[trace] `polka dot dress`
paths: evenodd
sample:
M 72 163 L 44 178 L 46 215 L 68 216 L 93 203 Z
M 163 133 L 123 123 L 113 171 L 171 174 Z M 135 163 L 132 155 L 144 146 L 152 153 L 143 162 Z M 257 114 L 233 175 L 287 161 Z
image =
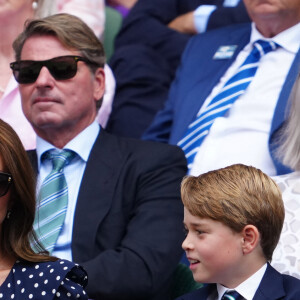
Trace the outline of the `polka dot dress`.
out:
M 71 262 L 64 260 L 58 260 L 54 262 L 33 263 L 21 261 L 17 261 L 6 279 L 0 287 L 0 300 L 3 299 L 7 300 L 12 299 L 24 300 L 31 299 L 38 300 L 61 299 L 89 299 L 83 288 L 87 285 L 87 274 L 81 267 Z

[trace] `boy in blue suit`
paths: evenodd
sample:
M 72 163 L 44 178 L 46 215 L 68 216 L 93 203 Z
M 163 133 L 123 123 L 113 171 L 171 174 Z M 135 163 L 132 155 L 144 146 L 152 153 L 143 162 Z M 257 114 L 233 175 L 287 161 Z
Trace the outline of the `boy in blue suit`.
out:
M 300 299 L 300 281 L 296 278 L 278 273 L 269 263 L 280 236 L 284 219 L 284 207 L 280 190 L 271 178 L 258 169 L 240 164 L 231 166 L 206 173 L 197 177 L 191 176 L 184 179 L 182 183 L 181 191 L 184 207 L 184 224 L 187 232 L 187 236 L 182 245 L 186 253 L 195 281 L 209 284 L 205 287 L 178 298 L 186 300 L 202 300 L 244 299 L 251 300 L 292 299 L 296 300 Z M 224 295 L 232 290 L 240 295 L 233 298 Z

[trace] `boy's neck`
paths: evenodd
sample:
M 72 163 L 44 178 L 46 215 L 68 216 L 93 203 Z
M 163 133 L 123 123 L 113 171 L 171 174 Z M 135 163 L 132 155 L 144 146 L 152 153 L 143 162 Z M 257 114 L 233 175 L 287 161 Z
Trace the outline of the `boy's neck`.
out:
M 230 286 L 232 287 L 225 286 L 218 283 L 217 286 L 218 293 L 221 297 L 225 292 L 225 291 L 229 289 L 233 289 L 240 293 L 245 299 L 253 299 L 257 289 L 259 286 L 267 268 L 267 263 L 265 262 L 262 266 L 241 283 L 235 286 Z

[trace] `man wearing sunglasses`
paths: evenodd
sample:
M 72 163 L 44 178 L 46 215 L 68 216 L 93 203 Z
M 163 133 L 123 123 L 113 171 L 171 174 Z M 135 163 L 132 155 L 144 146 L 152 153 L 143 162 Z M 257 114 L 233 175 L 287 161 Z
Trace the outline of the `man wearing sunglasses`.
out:
M 88 272 L 89 282 L 87 289 L 90 299 L 169 299 L 169 286 L 172 274 L 181 256 L 182 226 L 182 208 L 179 191 L 180 182 L 186 171 L 186 163 L 183 153 L 178 147 L 121 138 L 106 133 L 95 121 L 96 114 L 104 92 L 104 55 L 102 45 L 89 28 L 78 18 L 65 14 L 30 21 L 14 43 L 16 59 L 10 66 L 19 85 L 24 113 L 37 134 L 37 150 L 28 153 L 38 173 L 38 205 L 36 229 L 44 245 L 53 255 L 66 258 L 82 264 Z M 54 207 L 58 207 L 67 194 L 67 207 L 60 210 L 59 217 L 65 214 L 60 230 L 53 229 L 51 233 L 58 232 L 58 239 L 53 243 L 46 244 L 47 234 L 42 236 L 39 229 L 53 223 L 59 213 L 53 212 L 47 216 L 47 208 L 54 203 Z M 58 178 L 62 178 L 61 190 L 53 192 L 46 202 L 43 195 L 50 181 L 53 187 Z M 67 166 L 51 168 L 56 160 L 68 161 Z

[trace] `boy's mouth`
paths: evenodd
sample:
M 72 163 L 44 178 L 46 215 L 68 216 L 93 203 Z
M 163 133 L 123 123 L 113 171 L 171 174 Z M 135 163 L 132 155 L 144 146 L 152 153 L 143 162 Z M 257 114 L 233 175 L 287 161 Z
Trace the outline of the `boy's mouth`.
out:
M 198 264 L 199 262 L 200 264 L 200 261 L 195 259 L 188 259 L 190 264 L 190 267 L 192 267 Z

